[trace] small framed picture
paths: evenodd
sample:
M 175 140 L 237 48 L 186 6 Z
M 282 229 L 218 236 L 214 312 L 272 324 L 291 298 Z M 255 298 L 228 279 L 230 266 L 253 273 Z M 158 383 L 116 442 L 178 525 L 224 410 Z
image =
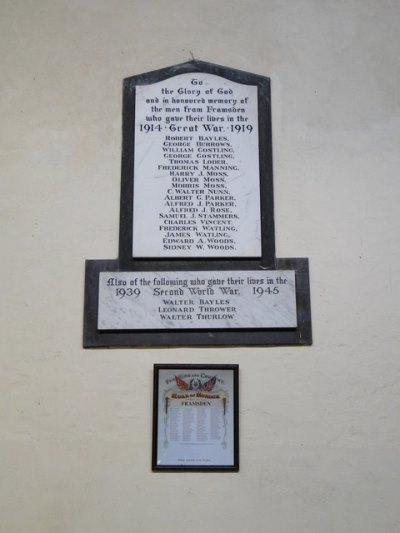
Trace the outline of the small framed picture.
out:
M 238 421 L 239 387 L 238 379 L 239 365 L 154 364 L 152 470 L 157 471 L 186 470 L 195 471 L 209 470 L 220 471 L 239 471 L 239 426 Z

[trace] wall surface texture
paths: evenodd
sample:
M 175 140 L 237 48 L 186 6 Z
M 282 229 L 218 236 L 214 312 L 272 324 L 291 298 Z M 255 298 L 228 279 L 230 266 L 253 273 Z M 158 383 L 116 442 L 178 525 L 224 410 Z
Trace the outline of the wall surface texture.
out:
M 1 250 L 0 471 L 0 533 L 72 533 L 189 532 L 354 533 L 400 532 L 400 427 L 399 423 L 400 375 L 399 346 L 400 304 L 400 211 L 399 156 L 400 2 L 392 0 L 118 0 L 2 0 L 0 7 L 1 74 L 0 125 L 1 174 L 0 187 Z M 276 239 L 278 257 L 310 257 L 314 343 L 312 347 L 135 349 L 83 350 L 82 343 L 84 259 L 116 258 L 118 245 L 122 78 L 189 60 L 193 57 L 271 77 L 272 87 Z M 241 371 L 240 434 L 241 469 L 237 474 L 151 473 L 152 366 L 154 362 L 239 363 Z

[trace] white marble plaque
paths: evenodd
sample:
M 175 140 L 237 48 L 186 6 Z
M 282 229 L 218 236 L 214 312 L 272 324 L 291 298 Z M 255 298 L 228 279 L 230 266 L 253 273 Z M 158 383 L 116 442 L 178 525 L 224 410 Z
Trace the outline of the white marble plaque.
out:
M 267 271 L 175 271 L 153 272 L 99 272 L 99 283 L 98 330 L 138 330 L 161 329 L 270 328 L 293 328 L 297 327 L 295 280 L 295 272 L 285 270 Z
M 135 120 L 133 230 L 132 257 L 170 258 L 197 257 L 261 257 L 260 192 L 258 130 L 258 87 L 237 83 L 209 73 L 184 73 L 154 84 L 136 87 Z

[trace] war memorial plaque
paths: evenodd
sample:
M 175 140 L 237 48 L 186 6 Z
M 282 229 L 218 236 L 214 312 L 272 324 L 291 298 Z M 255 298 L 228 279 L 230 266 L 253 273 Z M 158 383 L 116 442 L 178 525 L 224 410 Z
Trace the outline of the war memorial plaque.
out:
M 119 259 L 115 260 L 90 260 L 86 262 L 84 347 L 104 346 L 269 344 L 311 344 L 311 326 L 308 259 L 279 259 L 275 257 L 272 168 L 270 82 L 268 78 L 199 61 L 191 62 L 125 79 L 124 85 L 120 233 Z
M 176 258 L 181 257 L 261 257 L 261 238 L 257 87 L 237 83 L 209 73 L 186 73 L 149 85 L 137 87 L 135 105 L 135 147 L 132 257 Z

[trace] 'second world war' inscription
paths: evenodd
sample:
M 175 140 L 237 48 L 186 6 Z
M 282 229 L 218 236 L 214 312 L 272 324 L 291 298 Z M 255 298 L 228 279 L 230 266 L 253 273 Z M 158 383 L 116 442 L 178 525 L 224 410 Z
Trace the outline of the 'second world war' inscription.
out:
M 136 87 L 135 120 L 135 149 L 132 256 L 137 257 L 179 258 L 186 257 L 261 257 L 260 191 L 257 87 L 238 83 L 209 73 L 184 73 L 156 83 Z

